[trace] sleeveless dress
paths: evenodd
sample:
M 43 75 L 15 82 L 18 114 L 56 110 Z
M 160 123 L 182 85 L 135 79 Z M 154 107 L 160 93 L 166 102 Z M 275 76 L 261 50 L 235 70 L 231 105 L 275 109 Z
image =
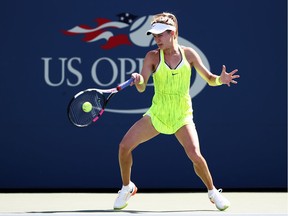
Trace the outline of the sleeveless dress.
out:
M 164 54 L 163 50 L 160 50 L 160 61 L 158 66 L 155 72 L 153 73 L 154 91 L 155 92 L 152 100 L 152 104 L 148 111 L 143 116 L 147 115 L 151 117 L 151 120 L 154 127 L 159 133 L 168 134 L 173 134 L 179 129 L 183 126 L 189 124 L 193 123 L 192 107 L 192 103 L 191 98 L 189 94 L 191 73 L 191 67 L 184 54 L 184 50 L 179 48 L 182 58 L 180 62 L 175 69 L 171 69 L 166 63 L 164 58 Z

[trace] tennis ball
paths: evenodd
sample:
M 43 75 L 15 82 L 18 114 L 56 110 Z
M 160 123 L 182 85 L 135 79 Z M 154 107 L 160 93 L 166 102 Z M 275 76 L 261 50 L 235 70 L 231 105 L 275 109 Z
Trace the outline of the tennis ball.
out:
M 82 109 L 83 111 L 88 113 L 89 112 L 92 110 L 92 104 L 89 102 L 84 102 L 82 106 Z

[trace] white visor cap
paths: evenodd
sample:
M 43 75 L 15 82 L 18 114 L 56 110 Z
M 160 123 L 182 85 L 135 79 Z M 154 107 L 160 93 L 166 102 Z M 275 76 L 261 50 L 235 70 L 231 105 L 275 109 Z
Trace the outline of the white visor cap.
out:
M 174 26 L 166 24 L 160 23 L 154 23 L 153 25 L 152 23 L 151 29 L 146 32 L 147 35 L 154 34 L 160 34 L 166 31 L 167 30 L 177 31 L 176 30 L 176 28 Z

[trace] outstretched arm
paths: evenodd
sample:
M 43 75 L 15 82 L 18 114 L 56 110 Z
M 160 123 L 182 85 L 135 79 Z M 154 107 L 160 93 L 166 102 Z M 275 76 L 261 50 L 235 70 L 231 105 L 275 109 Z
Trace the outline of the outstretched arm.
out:
M 237 84 L 237 82 L 235 79 L 239 78 L 240 76 L 234 74 L 239 70 L 237 69 L 236 69 L 230 72 L 226 72 L 226 67 L 224 64 L 222 67 L 222 71 L 220 76 L 214 74 L 207 69 L 204 65 L 200 57 L 196 51 L 191 48 L 185 48 L 185 54 L 187 59 L 191 65 L 192 66 L 194 66 L 196 70 L 203 79 L 211 86 L 218 86 L 223 84 L 227 84 L 229 87 L 231 83 L 233 84 Z

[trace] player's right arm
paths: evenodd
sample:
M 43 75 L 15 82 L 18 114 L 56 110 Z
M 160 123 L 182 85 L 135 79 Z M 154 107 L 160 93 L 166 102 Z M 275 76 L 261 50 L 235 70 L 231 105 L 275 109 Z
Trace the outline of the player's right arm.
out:
M 143 66 L 141 72 L 142 73 L 133 73 L 132 76 L 134 79 L 134 83 L 136 87 L 139 92 L 144 92 L 146 88 L 148 81 L 151 75 L 155 70 L 157 65 L 158 65 L 159 59 L 159 51 L 157 50 L 151 50 L 153 51 L 149 51 L 146 55 L 143 62 Z M 141 84 L 140 80 L 143 79 L 143 83 Z M 142 78 L 141 77 L 142 75 Z

